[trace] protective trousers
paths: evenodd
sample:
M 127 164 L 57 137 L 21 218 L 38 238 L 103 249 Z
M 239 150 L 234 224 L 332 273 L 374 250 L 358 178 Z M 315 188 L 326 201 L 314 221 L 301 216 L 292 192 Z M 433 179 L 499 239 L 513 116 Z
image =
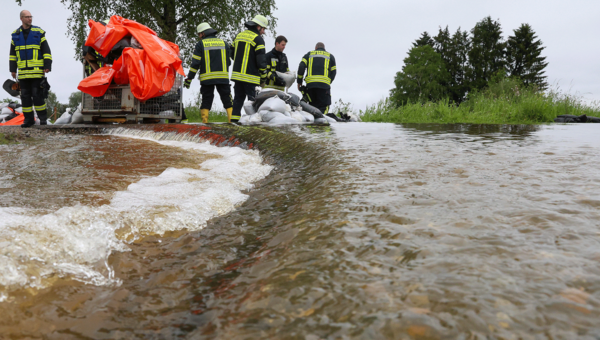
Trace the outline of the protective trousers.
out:
M 40 85 L 43 78 L 34 78 L 30 79 L 20 79 L 22 108 L 24 116 L 24 125 L 29 126 L 34 125 L 35 119 L 33 109 L 34 107 L 37 114 L 41 125 L 46 125 L 47 121 L 47 115 L 45 99 L 43 97 L 43 91 Z
M 312 88 L 307 89 L 307 95 L 309 102 L 309 104 L 319 109 L 322 113 L 326 115 L 329 111 L 329 107 L 331 104 L 331 98 L 330 89 Z
M 231 122 L 237 122 L 241 117 L 241 110 L 243 106 L 244 102 L 247 96 L 249 101 L 254 101 L 256 93 L 256 84 L 246 83 L 247 82 L 236 81 L 234 87 L 234 91 L 233 110 L 231 118 Z
M 220 96 L 220 98 L 225 109 L 230 108 L 233 106 L 231 94 L 231 89 L 229 84 L 225 84 L 207 85 L 202 84 L 200 90 L 202 97 L 201 109 L 206 109 L 211 110 L 214 98 L 214 93 L 215 87 Z

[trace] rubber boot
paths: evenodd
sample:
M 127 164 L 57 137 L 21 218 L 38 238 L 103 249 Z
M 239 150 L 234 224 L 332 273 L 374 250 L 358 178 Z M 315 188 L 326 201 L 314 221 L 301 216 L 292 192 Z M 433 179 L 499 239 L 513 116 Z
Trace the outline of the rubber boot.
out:
M 23 112 L 24 117 L 24 121 L 21 125 L 22 128 L 27 128 L 33 126 L 35 123 L 35 117 L 33 112 L 26 112 L 28 113 Z
M 45 110 L 41 110 L 37 112 L 38 117 L 40 121 L 40 125 L 47 125 L 47 111 Z
M 201 109 L 201 114 L 202 122 L 206 124 L 207 122 L 208 124 L 209 110 L 210 109 Z
M 233 108 L 232 107 L 230 108 L 226 108 L 227 115 L 228 119 L 228 123 L 231 123 L 232 112 Z

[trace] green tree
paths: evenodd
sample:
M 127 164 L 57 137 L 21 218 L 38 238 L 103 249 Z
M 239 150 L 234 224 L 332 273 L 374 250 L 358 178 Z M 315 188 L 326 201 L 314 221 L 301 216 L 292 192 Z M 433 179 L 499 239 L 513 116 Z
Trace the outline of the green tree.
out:
M 471 31 L 472 34 L 471 47 L 468 54 L 470 65 L 469 74 L 470 88 L 479 90 L 485 87 L 493 75 L 500 70 L 505 68 L 505 48 L 506 44 L 503 40 L 500 22 L 492 20 L 490 16 L 477 23 Z
M 404 59 L 404 65 L 401 71 L 396 74 L 395 81 L 396 87 L 390 91 L 390 96 L 393 103 L 398 106 L 410 103 L 419 102 L 436 101 L 442 98 L 446 95 L 444 86 L 442 84 L 448 81 L 448 74 L 441 56 L 429 45 L 414 47 L 408 52 L 408 57 Z
M 422 33 L 420 38 L 419 38 L 414 42 L 413 43 L 413 47 L 418 47 L 428 45 L 433 47 L 434 45 L 434 41 L 430 35 L 426 31 Z
M 254 15 L 259 14 L 266 16 L 270 22 L 270 28 L 273 32 L 276 25 L 276 18 L 272 15 L 276 9 L 275 0 L 132 0 L 60 0 L 72 13 L 68 21 L 68 29 L 67 34 L 75 44 L 75 57 L 78 61 L 81 49 L 87 37 L 88 19 L 99 20 L 107 19 L 114 14 L 137 21 L 156 31 L 161 38 L 178 44 L 182 50 L 182 56 L 185 60 L 189 60 L 197 39 L 196 26 L 202 22 L 208 22 L 214 28 L 220 31 L 223 37 L 230 37 L 242 29 L 243 23 L 251 19 Z M 25 0 L 14 0 L 20 5 Z
M 471 46 L 471 41 L 467 31 L 461 31 L 460 26 L 452 36 L 451 41 L 451 47 L 450 60 L 447 68 L 450 75 L 450 80 L 449 95 L 451 100 L 456 103 L 461 103 L 466 99 L 466 95 L 470 88 L 468 83 L 467 72 L 469 65 L 468 60 L 468 56 Z
M 74 112 L 82 101 L 82 92 L 78 91 L 71 93 L 68 100 L 68 104 L 67 107 L 70 108 L 71 108 L 71 112 Z
M 57 98 L 56 94 L 52 91 L 50 89 L 46 103 L 47 107 L 48 115 L 51 116 L 54 114 L 55 108 L 57 112 L 60 117 L 60 113 L 64 112 L 66 108 L 66 105 L 60 103 Z
M 544 70 L 548 64 L 545 57 L 541 56 L 542 51 L 545 49 L 532 28 L 529 24 L 522 24 L 518 29 L 514 30 L 514 35 L 509 37 L 507 41 L 506 58 L 508 71 L 511 76 L 520 78 L 525 86 L 531 85 L 535 85 L 542 90 L 546 89 L 548 85 L 546 81 L 545 71 Z

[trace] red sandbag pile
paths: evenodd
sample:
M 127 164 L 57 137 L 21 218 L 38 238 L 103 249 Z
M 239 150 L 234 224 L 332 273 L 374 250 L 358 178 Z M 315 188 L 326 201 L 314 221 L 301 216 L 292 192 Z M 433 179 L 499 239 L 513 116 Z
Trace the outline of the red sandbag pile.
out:
M 170 91 L 175 81 L 176 73 L 185 76 L 179 56 L 179 46 L 159 38 L 155 32 L 149 28 L 132 20 L 127 19 L 114 15 L 106 26 L 100 23 L 89 20 L 89 26 L 91 30 L 86 41 L 85 45 L 93 48 L 105 58 L 116 43 L 127 37 L 134 37 L 143 49 L 128 47 L 124 49 L 122 55 L 110 66 L 104 66 L 80 82 L 78 89 L 94 97 L 100 97 L 105 93 L 112 82 L 121 85 L 129 84 L 133 95 L 139 100 L 143 102 L 151 98 L 161 96 Z

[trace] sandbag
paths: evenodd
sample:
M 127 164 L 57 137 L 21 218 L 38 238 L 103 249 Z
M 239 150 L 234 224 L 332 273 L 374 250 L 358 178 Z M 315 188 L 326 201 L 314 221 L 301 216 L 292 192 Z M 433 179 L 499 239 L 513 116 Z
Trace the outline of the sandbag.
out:
M 253 115 L 257 112 L 256 111 L 253 106 L 254 103 L 251 101 L 246 101 L 243 106 L 244 110 L 247 116 L 248 115 Z
M 258 111 L 273 111 L 283 113 L 286 111 L 286 103 L 281 99 L 277 97 L 266 99 L 260 107 Z
M 272 119 L 267 123 L 270 125 L 283 125 L 296 124 L 300 123 L 295 119 L 290 117 L 282 116 L 284 117 L 276 117 Z
M 81 112 L 81 106 L 77 108 L 77 109 L 72 115 L 70 124 L 81 124 L 84 122 L 82 113 Z
M 70 109 L 68 107 L 67 110 L 56 120 L 54 124 L 57 125 L 63 125 L 70 124 L 72 116 L 70 112 L 69 113 Z
M 299 122 L 307 122 L 303 114 L 297 111 L 293 111 L 290 113 L 290 117 L 298 121 Z
M 254 102 L 254 108 L 256 111 L 260 111 L 260 107 L 264 101 L 275 96 L 278 97 L 287 103 L 290 101 L 291 95 L 279 90 L 273 89 L 265 89 L 256 95 Z
M 277 71 L 276 72 L 277 76 L 282 79 L 285 85 L 286 91 L 293 85 L 296 80 L 296 73 L 295 71 L 291 71 L 284 73 Z
M 298 112 L 304 117 L 305 121 L 311 123 L 315 121 L 314 116 L 311 114 L 307 112 L 301 111 Z
M 285 117 L 283 113 L 279 112 L 272 111 L 266 110 L 260 110 L 258 114 L 260 115 L 263 122 L 269 122 L 273 119 L 277 118 L 278 117 Z
M 300 105 L 302 108 L 302 110 L 311 114 L 312 114 L 315 119 L 324 118 L 324 116 L 319 109 L 301 100 Z

